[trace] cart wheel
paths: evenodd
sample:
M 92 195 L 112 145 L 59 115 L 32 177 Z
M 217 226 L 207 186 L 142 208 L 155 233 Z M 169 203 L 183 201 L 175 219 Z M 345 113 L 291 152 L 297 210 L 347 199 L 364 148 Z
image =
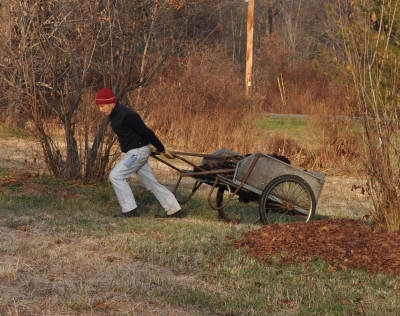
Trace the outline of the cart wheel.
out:
M 216 197 L 216 206 L 219 207 L 222 205 L 224 197 L 224 192 L 225 190 L 221 188 L 218 188 L 217 194 Z M 228 219 L 223 209 L 218 209 L 218 212 L 221 219 L 228 220 Z
M 292 175 L 283 175 L 272 180 L 265 188 L 260 198 L 259 209 L 259 213 L 263 224 L 296 222 L 297 221 L 307 222 L 313 218 L 316 210 L 316 201 L 315 196 L 310 186 L 305 180 L 298 176 Z
M 218 211 L 220 218 L 229 221 L 252 224 L 259 222 L 260 218 L 257 203 L 251 202 L 246 203 L 242 203 L 236 195 L 229 204 L 222 209 L 219 209 Z M 216 197 L 216 202 L 217 208 L 223 204 L 225 194 L 228 199 L 228 192 L 223 189 L 224 188 L 219 188 Z

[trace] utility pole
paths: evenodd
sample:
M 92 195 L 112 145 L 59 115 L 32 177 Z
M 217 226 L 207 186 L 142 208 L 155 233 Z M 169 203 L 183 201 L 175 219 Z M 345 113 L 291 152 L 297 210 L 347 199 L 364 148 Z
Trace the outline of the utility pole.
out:
M 247 39 L 246 62 L 246 77 L 245 82 L 246 88 L 245 86 L 247 96 L 250 95 L 252 82 L 252 75 L 253 53 L 253 44 L 254 22 L 254 0 L 246 0 L 247 3 L 248 1 L 248 7 L 247 30 Z

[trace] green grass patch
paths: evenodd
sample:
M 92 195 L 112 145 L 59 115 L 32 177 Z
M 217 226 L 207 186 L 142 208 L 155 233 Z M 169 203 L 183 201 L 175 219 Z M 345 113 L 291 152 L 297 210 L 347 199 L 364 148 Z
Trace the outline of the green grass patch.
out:
M 259 122 L 259 127 L 263 130 L 267 131 L 272 134 L 283 134 L 287 133 L 290 136 L 296 136 L 300 133 L 304 132 L 307 127 L 307 122 L 305 119 L 293 118 L 287 117 L 289 118 L 278 118 L 262 117 Z
M 275 143 L 278 139 L 282 142 L 281 146 L 283 146 L 285 142 L 291 142 L 288 149 L 292 149 L 293 144 L 296 144 L 299 148 L 303 148 L 311 152 L 321 147 L 321 136 L 323 133 L 323 123 L 309 119 L 286 117 L 288 118 L 279 118 L 261 117 L 259 121 L 260 133 L 257 138 L 257 142 L 264 146 L 269 143 Z
M 15 137 L 20 138 L 29 139 L 33 138 L 33 136 L 30 132 L 23 129 L 17 126 L 8 126 L 0 125 L 0 137 Z

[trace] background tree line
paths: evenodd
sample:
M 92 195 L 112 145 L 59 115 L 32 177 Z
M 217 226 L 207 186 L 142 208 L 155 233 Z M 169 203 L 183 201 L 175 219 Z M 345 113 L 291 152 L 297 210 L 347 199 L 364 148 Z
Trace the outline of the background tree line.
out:
M 81 178 L 88 181 L 104 177 L 115 138 L 107 128 L 107 121 L 97 115 L 92 105 L 95 92 L 105 85 L 115 90 L 121 100 L 141 111 L 144 116 L 165 104 L 165 95 L 176 95 L 174 103 L 182 103 L 193 121 L 199 116 L 214 117 L 210 112 L 223 103 L 231 110 L 230 120 L 233 125 L 244 116 L 239 113 L 258 106 L 268 111 L 269 96 L 276 92 L 275 79 L 283 72 L 295 72 L 305 68 L 310 77 L 309 63 L 317 55 L 316 43 L 323 39 L 323 23 L 326 18 L 323 1 L 256 1 L 255 54 L 257 60 L 254 73 L 255 89 L 253 99 L 243 100 L 242 91 L 246 45 L 247 3 L 243 1 L 161 1 L 147 0 L 123 1 L 9 0 L 1 2 L 2 28 L 1 49 L 2 60 L 0 70 L 3 119 L 7 124 L 22 124 L 29 120 L 34 126 L 36 135 L 40 141 L 48 167 L 55 176 L 67 179 Z M 159 116 L 159 124 L 155 120 L 153 128 L 166 132 L 173 121 L 177 119 L 176 113 L 175 118 Z M 57 122 L 65 135 L 63 145 L 56 142 L 50 122 Z M 197 101 L 184 99 L 191 91 Z M 178 79 L 187 77 L 187 72 L 192 75 L 183 82 Z

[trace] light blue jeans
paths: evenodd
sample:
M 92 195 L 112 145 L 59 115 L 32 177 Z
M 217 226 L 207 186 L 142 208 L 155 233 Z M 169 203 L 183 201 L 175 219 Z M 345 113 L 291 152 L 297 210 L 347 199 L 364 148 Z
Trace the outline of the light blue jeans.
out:
M 169 216 L 170 215 L 180 210 L 181 208 L 173 193 L 159 183 L 155 177 L 151 167 L 148 162 L 151 151 L 150 145 L 131 150 L 125 154 L 121 160 L 116 165 L 110 173 L 109 177 L 123 212 L 128 212 L 137 208 L 137 205 L 133 194 L 131 188 L 127 182 L 126 179 L 134 173 L 136 173 L 138 177 L 144 184 L 146 188 L 152 192 Z M 132 159 L 133 154 L 136 158 Z

